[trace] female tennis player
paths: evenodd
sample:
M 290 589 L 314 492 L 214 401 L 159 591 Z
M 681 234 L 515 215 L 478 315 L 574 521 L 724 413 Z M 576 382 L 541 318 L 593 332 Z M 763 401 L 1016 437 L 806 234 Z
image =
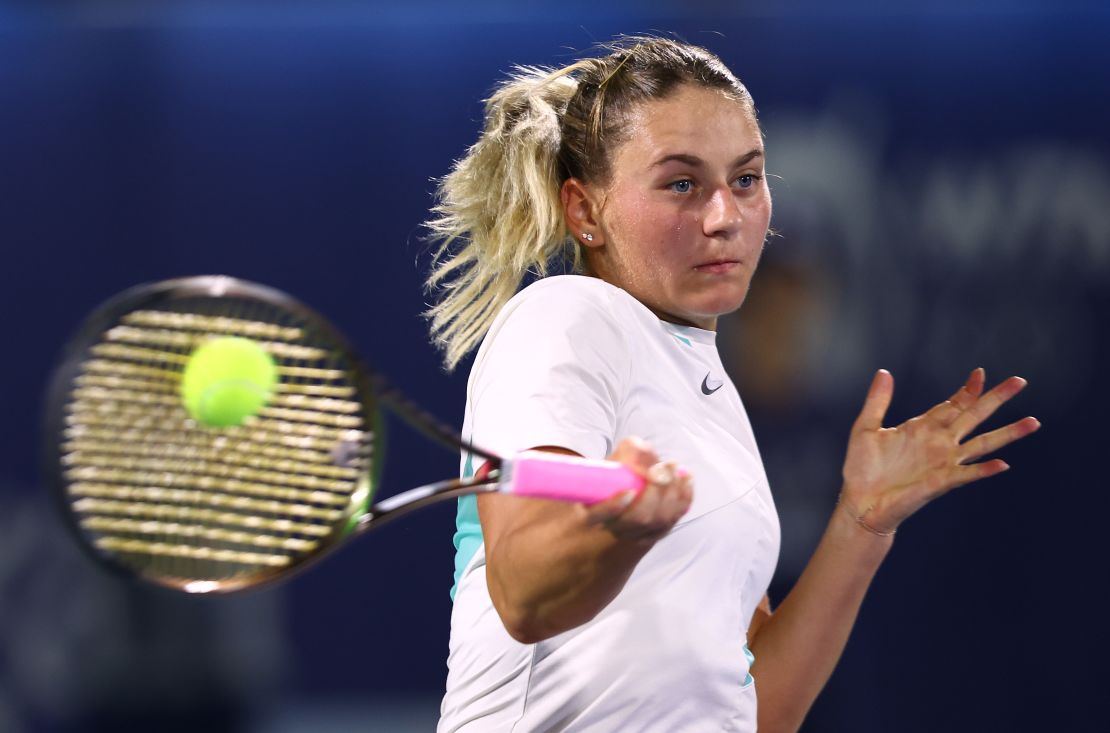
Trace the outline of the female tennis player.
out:
M 773 611 L 766 594 L 779 549 L 779 527 L 770 490 L 740 397 L 722 367 L 715 343 L 717 317 L 741 307 L 767 235 L 771 212 L 762 134 L 750 93 L 717 57 L 701 48 L 661 38 L 632 38 L 559 70 L 521 68 L 488 99 L 484 134 L 443 181 L 430 226 L 440 242 L 428 284 L 441 295 L 428 315 L 449 369 L 480 343 L 467 388 L 464 437 L 503 455 L 534 448 L 619 461 L 646 477 L 646 488 L 588 506 L 491 495 L 460 500 L 448 678 L 438 731 L 630 731 L 795 731 L 836 665 L 873 575 L 892 546 L 895 529 L 921 506 L 949 490 L 1007 469 L 1002 460 L 973 461 L 1037 429 L 1032 417 L 964 441 L 977 426 L 1025 385 L 1015 376 L 984 393 L 984 373 L 976 369 L 952 397 L 895 429 L 881 426 L 893 393 L 893 377 L 878 371 L 849 438 L 840 499 L 817 550 L 798 583 Z M 483 470 L 466 454 L 461 469 L 468 474 Z

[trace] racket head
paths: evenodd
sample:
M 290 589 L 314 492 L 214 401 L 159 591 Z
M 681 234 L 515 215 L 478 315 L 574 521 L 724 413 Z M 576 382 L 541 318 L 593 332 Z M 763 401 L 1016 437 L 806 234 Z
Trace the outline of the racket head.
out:
M 376 380 L 336 328 L 302 303 L 276 289 L 225 276 L 200 276 L 163 281 L 131 288 L 101 305 L 86 319 L 66 347 L 49 387 L 43 434 L 45 473 L 70 530 L 94 559 L 115 571 L 162 586 L 194 593 L 228 592 L 256 586 L 284 576 L 327 552 L 355 531 L 379 487 L 383 446 L 383 417 L 376 400 Z M 223 428 L 202 426 L 188 414 L 179 393 L 182 370 L 194 348 L 220 335 L 251 338 L 273 356 L 278 376 L 268 404 L 240 425 Z

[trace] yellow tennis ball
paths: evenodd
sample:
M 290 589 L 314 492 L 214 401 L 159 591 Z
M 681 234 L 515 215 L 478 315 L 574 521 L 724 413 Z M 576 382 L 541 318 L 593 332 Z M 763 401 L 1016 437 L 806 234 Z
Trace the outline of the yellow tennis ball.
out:
M 248 417 L 258 412 L 269 401 L 277 379 L 277 371 L 272 356 L 257 343 L 249 339 L 237 337 L 218 337 L 204 343 L 195 350 L 187 362 L 181 379 L 181 396 L 188 413 L 202 424 L 213 427 L 226 427 L 240 424 Z

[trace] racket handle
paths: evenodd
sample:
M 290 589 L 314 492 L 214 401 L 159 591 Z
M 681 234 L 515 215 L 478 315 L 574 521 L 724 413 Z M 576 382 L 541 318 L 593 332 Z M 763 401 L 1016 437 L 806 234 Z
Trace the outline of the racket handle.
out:
M 540 451 L 524 451 L 503 464 L 500 491 L 514 495 L 590 504 L 600 502 L 626 490 L 641 491 L 645 484 L 645 479 L 624 465 L 613 461 L 588 459 Z

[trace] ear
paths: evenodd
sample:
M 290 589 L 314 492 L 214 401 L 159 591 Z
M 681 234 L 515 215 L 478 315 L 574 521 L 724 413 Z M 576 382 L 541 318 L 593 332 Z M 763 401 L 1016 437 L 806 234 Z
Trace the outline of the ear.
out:
M 599 207 L 590 188 L 579 179 L 571 177 L 564 182 L 560 192 L 564 216 L 572 237 L 586 247 L 597 247 L 605 244 L 605 237 L 596 215 Z

